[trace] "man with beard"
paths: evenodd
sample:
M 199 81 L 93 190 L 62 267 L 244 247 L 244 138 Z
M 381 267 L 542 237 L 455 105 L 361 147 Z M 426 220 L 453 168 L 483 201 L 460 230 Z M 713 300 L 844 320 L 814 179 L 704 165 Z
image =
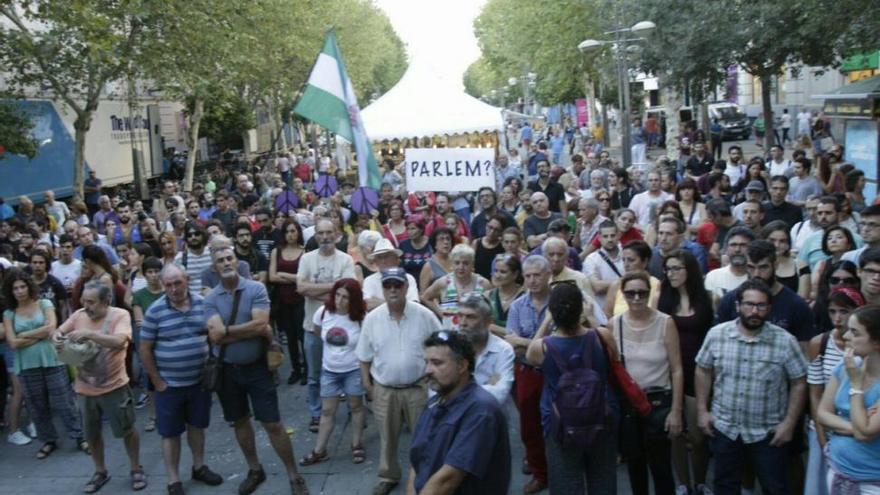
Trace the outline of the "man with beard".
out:
M 51 263 L 50 273 L 61 281 L 68 293 L 72 290 L 73 285 L 80 276 L 82 262 L 73 257 L 74 245 L 74 241 L 69 234 L 62 234 L 59 239 L 59 258 Z
M 562 186 L 555 181 L 552 181 L 550 176 L 551 168 L 548 160 L 544 159 L 537 162 L 538 179 L 529 183 L 529 189 L 535 192 L 540 192 L 546 195 L 548 199 L 549 211 L 556 213 L 560 213 L 563 218 L 567 218 L 567 204 L 565 200 L 565 192 Z
M 417 420 L 424 407 L 426 399 L 424 340 L 440 328 L 440 323 L 431 310 L 415 302 L 407 301 L 406 295 L 409 282 L 404 269 L 398 267 L 381 271 L 385 303 L 368 313 L 362 325 L 362 331 L 356 350 L 361 369 L 362 381 L 369 397 L 373 399 L 373 410 L 379 432 L 380 442 L 380 454 L 378 472 L 379 481 L 372 491 L 373 495 L 387 495 L 398 485 L 402 476 L 398 458 L 398 444 L 403 422 L 414 432 Z
M 746 269 L 747 260 L 746 253 L 749 243 L 755 240 L 755 233 L 746 227 L 739 226 L 732 229 L 727 237 L 727 242 L 725 248 L 725 253 L 728 259 L 728 264 L 724 266 L 711 271 L 706 276 L 704 282 L 705 289 L 712 294 L 713 302 L 716 306 L 723 296 L 734 290 L 749 278 Z
M 236 439 L 250 469 L 239 487 L 239 494 L 248 495 L 267 479 L 256 452 L 254 430 L 250 419 L 252 406 L 254 418 L 263 426 L 273 448 L 283 464 L 293 493 L 299 495 L 308 494 L 305 482 L 298 472 L 292 446 L 280 417 L 277 392 L 272 373 L 267 366 L 265 353 L 266 343 L 273 338 L 269 323 L 270 302 L 265 286 L 258 282 L 239 276 L 234 251 L 231 247 L 221 247 L 210 254 L 214 270 L 221 275 L 221 284 L 211 290 L 205 299 L 205 312 L 210 343 L 223 349 L 221 378 L 217 394 L 221 404 L 225 422 L 232 423 Z
M 600 249 L 589 254 L 585 259 L 582 272 L 589 279 L 598 303 L 604 308 L 607 291 L 613 282 L 620 279 L 624 271 L 624 267 L 621 254 L 620 234 L 617 226 L 612 220 L 607 220 L 599 226 Z
M 435 194 L 433 213 L 426 217 L 430 220 L 427 223 L 424 231 L 426 236 L 430 236 L 435 229 L 445 227 L 445 216 L 450 213 L 453 213 L 449 195 L 444 192 Z M 460 216 L 456 222 L 456 227 L 455 234 L 460 238 L 470 238 L 470 234 L 468 226 Z
M 272 211 L 267 208 L 261 208 L 256 211 L 255 217 L 259 227 L 253 234 L 253 241 L 260 254 L 269 260 L 272 249 L 280 242 L 282 234 L 280 230 L 276 228 L 273 219 Z
M 731 186 L 736 186 L 739 182 L 747 173 L 747 166 L 741 162 L 743 157 L 742 148 L 737 145 L 731 145 L 728 150 L 728 159 L 723 173 L 729 177 Z
M 174 263 L 183 268 L 187 274 L 190 293 L 201 295 L 203 287 L 202 278 L 202 273 L 211 267 L 211 256 L 206 247 L 208 237 L 205 231 L 197 225 L 192 224 L 188 224 L 185 231 L 185 248 L 175 256 Z
M 297 290 L 305 299 L 304 328 L 312 328 L 314 314 L 321 307 L 336 281 L 345 278 L 354 278 L 354 264 L 351 256 L 337 249 L 335 245 L 336 228 L 332 220 L 325 218 L 316 222 L 314 239 L 318 242 L 319 249 L 302 254 L 297 275 Z M 310 428 L 316 431 L 320 421 L 321 406 L 320 389 L 320 379 L 322 364 L 322 341 L 320 335 L 316 335 L 312 332 L 305 332 L 303 343 L 307 367 L 308 385 L 308 401 L 311 418 Z
M 810 339 L 816 335 L 811 310 L 805 301 L 795 292 L 780 283 L 775 276 L 776 251 L 774 245 L 768 241 L 762 240 L 756 240 L 749 244 L 746 253 L 747 257 L 746 270 L 750 279 L 760 279 L 769 287 L 772 307 L 764 317 L 767 321 L 790 332 L 802 345 L 806 346 Z M 724 322 L 733 320 L 737 317 L 736 300 L 738 292 L 728 292 L 718 304 L 716 322 Z
M 68 293 L 63 283 L 56 277 L 48 273 L 51 261 L 51 257 L 43 248 L 38 248 L 33 251 L 30 256 L 30 263 L 32 278 L 39 288 L 40 291 L 39 298 L 49 300 L 54 304 L 56 315 L 56 321 L 64 321 L 69 314 Z
M 253 235 L 249 224 L 241 222 L 236 225 L 235 230 L 234 244 L 236 257 L 248 264 L 250 273 L 254 280 L 265 284 L 267 279 L 268 265 L 268 259 L 257 250 L 253 243 Z
M 126 351 L 132 339 L 131 317 L 126 310 L 111 306 L 111 289 L 102 282 L 93 279 L 84 285 L 81 300 L 83 308 L 75 312 L 53 332 L 52 339 L 57 348 L 62 347 L 65 340 L 73 342 L 92 342 L 98 349 L 97 355 L 76 367 L 75 391 L 79 397 L 79 408 L 81 412 L 85 437 L 91 449 L 91 456 L 96 471 L 85 486 L 85 493 L 96 493 L 110 478 L 105 461 L 105 448 L 102 432 L 104 420 L 108 422 L 115 438 L 122 438 L 130 463 L 131 488 L 138 491 L 147 487 L 147 479 L 139 460 L 139 437 L 135 424 L 134 400 L 126 371 Z
M 107 239 L 108 243 L 115 245 L 120 243 L 127 242 L 132 244 L 141 242 L 141 238 L 139 226 L 132 221 L 130 203 L 123 201 L 116 205 L 117 227 L 114 231 L 113 239 Z
M 437 393 L 421 414 L 414 430 L 410 451 L 411 464 L 407 493 L 435 493 L 486 494 L 507 493 L 510 482 L 510 451 L 507 422 L 501 405 L 485 390 L 476 383 L 473 376 L 475 369 L 475 352 L 467 338 L 456 332 L 435 332 L 425 342 L 426 374 L 430 388 Z
M 486 225 L 493 216 L 499 216 L 504 220 L 503 228 L 511 227 L 516 225 L 515 221 L 510 214 L 497 208 L 497 200 L 495 191 L 489 187 L 483 187 L 479 189 L 477 197 L 481 210 L 473 219 L 470 226 L 470 237 L 476 239 L 486 235 Z
M 515 358 L 513 347 L 503 339 L 489 332 L 489 325 L 493 322 L 492 309 L 488 302 L 482 295 L 472 294 L 467 294 L 458 302 L 460 331 L 470 342 L 473 347 L 475 358 L 475 368 L 473 372 L 473 380 L 493 396 L 497 401 L 499 405 L 503 406 L 510 394 L 514 379 L 513 363 Z
M 802 413 L 805 400 L 807 363 L 795 339 L 783 329 L 767 321 L 770 313 L 776 306 L 769 286 L 762 280 L 755 278 L 740 285 L 735 294 L 736 318 L 713 327 L 708 333 L 696 358 L 696 401 L 699 427 L 710 439 L 714 460 L 714 494 L 739 494 L 744 466 L 749 462 L 754 468 L 764 493 L 773 494 L 789 494 L 785 476 L 791 458 L 789 446 Z
M 815 220 L 814 225 L 821 230 L 815 232 L 809 235 L 803 242 L 798 252 L 798 261 L 808 264 L 813 270 L 818 262 L 828 257 L 823 250 L 822 247 L 825 230 L 838 224 L 840 208 L 839 202 L 835 196 L 827 195 L 820 198 L 815 214 Z M 856 243 L 855 248 L 859 248 L 865 243 L 857 233 L 853 232 L 853 237 Z

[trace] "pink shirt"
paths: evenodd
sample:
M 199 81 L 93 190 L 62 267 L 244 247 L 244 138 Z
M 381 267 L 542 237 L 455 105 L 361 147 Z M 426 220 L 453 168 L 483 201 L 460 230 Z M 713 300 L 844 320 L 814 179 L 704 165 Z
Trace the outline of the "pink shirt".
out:
M 77 369 L 75 391 L 81 395 L 94 397 L 105 394 L 128 384 L 129 380 L 125 367 L 126 352 L 132 336 L 131 320 L 128 312 L 120 308 L 110 307 L 105 318 L 94 322 L 88 315 L 84 309 L 77 310 L 58 329 L 64 334 L 74 330 L 87 330 L 97 332 L 105 332 L 110 335 L 124 335 L 127 339 L 126 345 L 120 349 L 115 349 L 99 346 L 99 351 L 96 357 Z

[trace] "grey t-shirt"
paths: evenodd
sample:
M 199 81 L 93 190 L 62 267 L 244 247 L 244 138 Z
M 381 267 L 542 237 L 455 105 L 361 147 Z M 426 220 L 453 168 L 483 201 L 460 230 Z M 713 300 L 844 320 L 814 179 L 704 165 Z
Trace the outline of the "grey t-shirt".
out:
M 239 282 L 235 290 L 241 292 L 240 300 L 236 317 L 232 325 L 240 324 L 252 320 L 252 309 L 270 310 L 270 302 L 266 288 L 263 284 L 239 276 Z M 262 338 L 257 337 L 249 339 L 242 340 L 226 345 L 224 362 L 235 364 L 250 364 L 263 357 L 264 349 L 264 343 Z M 221 283 L 210 291 L 205 299 L 205 305 L 206 319 L 209 319 L 218 314 L 224 323 L 228 324 L 232 312 L 234 293 L 225 289 Z M 215 356 L 219 353 L 219 349 L 214 347 Z
M 525 238 L 534 235 L 540 235 L 546 233 L 549 224 L 554 220 L 561 218 L 561 214 L 557 212 L 550 212 L 550 216 L 544 219 L 540 218 L 533 214 L 526 218 L 523 225 L 523 234 Z

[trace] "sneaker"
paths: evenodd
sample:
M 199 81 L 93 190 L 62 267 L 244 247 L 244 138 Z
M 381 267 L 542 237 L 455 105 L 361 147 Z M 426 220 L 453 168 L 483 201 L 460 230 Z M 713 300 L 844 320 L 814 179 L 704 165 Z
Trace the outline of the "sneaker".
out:
M 689 495 L 689 491 L 687 486 L 685 485 L 678 485 L 675 492 L 675 495 Z
M 713 495 L 713 493 L 709 487 L 708 485 L 702 484 L 701 485 L 697 485 L 696 490 L 696 495 Z
M 150 397 L 149 395 L 145 393 L 141 393 L 136 402 L 135 407 L 137 409 L 141 409 L 143 408 L 150 403 Z
M 20 446 L 26 445 L 32 442 L 32 438 L 27 435 L 21 431 L 17 431 L 7 436 L 7 441 L 12 444 Z
M 26 428 L 26 434 L 31 438 L 37 438 L 37 431 L 34 423 L 30 423 Z
M 151 432 L 155 430 L 156 428 L 156 422 L 155 418 L 149 418 L 146 423 L 145 426 L 145 431 L 147 432 Z

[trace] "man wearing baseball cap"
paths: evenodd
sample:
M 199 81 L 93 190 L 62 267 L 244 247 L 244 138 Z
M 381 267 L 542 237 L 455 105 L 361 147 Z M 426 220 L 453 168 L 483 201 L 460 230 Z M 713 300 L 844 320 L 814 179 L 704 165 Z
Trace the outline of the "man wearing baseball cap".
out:
M 362 382 L 373 402 L 373 409 L 380 437 L 380 458 L 378 471 L 379 481 L 373 490 L 373 494 L 388 495 L 399 483 L 402 476 L 398 458 L 398 440 L 403 421 L 412 432 L 427 400 L 427 388 L 423 377 L 425 373 L 425 355 L 422 343 L 434 332 L 440 330 L 440 323 L 432 311 L 416 302 L 409 301 L 406 295 L 411 277 L 402 268 L 393 267 L 381 270 L 381 282 L 385 302 L 369 312 L 363 322 L 361 335 L 357 345 L 356 353 L 361 365 Z
M 377 266 L 377 272 L 370 275 L 363 280 L 363 296 L 367 306 L 367 310 L 371 311 L 385 302 L 383 291 L 383 271 L 393 268 L 399 268 L 402 251 L 394 247 L 390 240 L 383 238 L 378 241 L 369 257 Z M 418 303 L 419 299 L 417 284 L 413 276 L 405 273 L 407 285 L 406 300 Z
M 759 205 L 764 199 L 766 189 L 763 181 L 759 180 L 752 180 L 746 185 L 743 201 L 756 201 Z M 744 220 L 743 210 L 744 208 L 744 203 L 740 203 L 734 207 L 733 214 L 736 219 L 742 221 Z

